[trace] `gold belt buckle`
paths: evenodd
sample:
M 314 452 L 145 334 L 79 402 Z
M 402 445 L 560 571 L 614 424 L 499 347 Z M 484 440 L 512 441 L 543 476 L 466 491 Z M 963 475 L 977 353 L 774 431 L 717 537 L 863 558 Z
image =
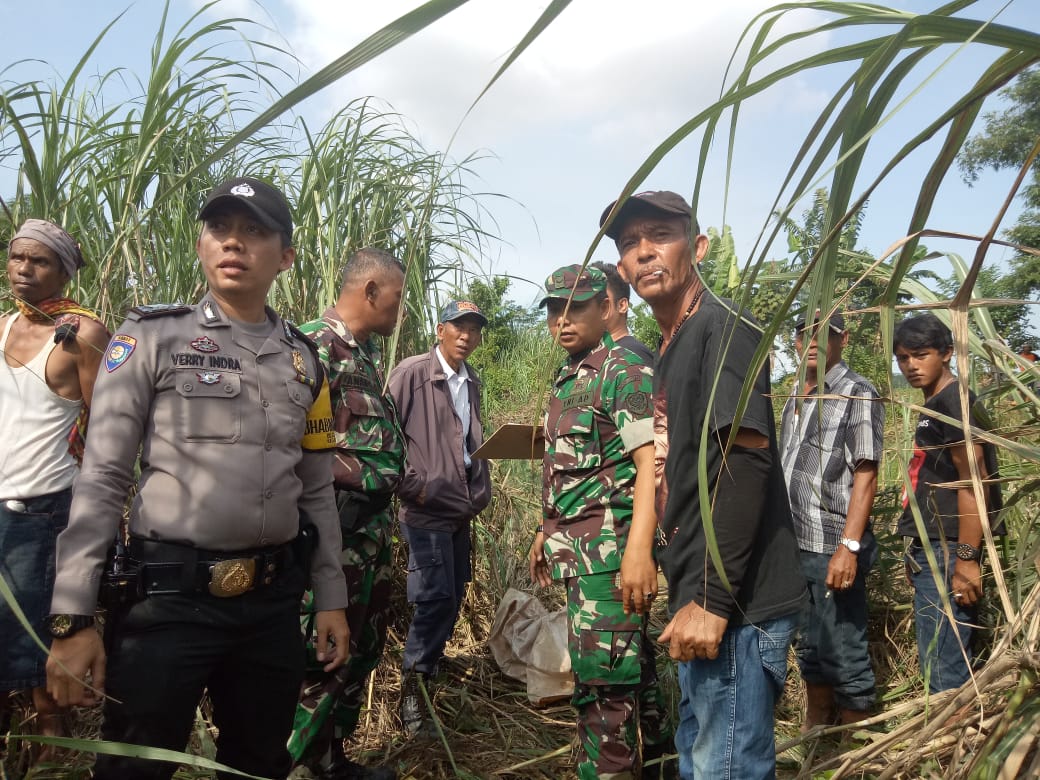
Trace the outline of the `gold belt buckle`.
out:
M 210 567 L 210 581 L 208 587 L 210 594 L 222 598 L 238 596 L 246 592 L 252 588 L 254 582 L 256 562 L 252 557 L 220 561 Z

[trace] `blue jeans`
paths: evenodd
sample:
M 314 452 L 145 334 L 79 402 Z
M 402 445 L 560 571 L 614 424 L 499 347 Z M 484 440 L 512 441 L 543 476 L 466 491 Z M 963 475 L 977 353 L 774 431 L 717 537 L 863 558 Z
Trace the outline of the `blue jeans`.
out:
M 921 673 L 931 694 L 962 686 L 970 677 L 972 627 L 978 622 L 978 611 L 976 607 L 966 608 L 953 601 L 951 584 L 956 558 L 953 554 L 953 545 L 948 548 L 941 540 L 929 540 L 936 561 L 942 571 L 945 590 L 950 594 L 950 603 L 956 624 L 951 624 L 943 608 L 934 576 L 925 556 L 924 548 L 916 542 L 911 546 L 908 554 L 921 570 L 915 571 L 911 567 L 911 579 L 914 590 L 915 627 Z
M 72 490 L 68 489 L 20 501 L 21 507 L 12 501 L 11 509 L 0 501 L 0 574 L 11 589 L 17 603 L 34 630 L 48 646 L 50 638 L 45 629 L 45 619 L 50 613 L 50 604 L 55 576 L 55 553 L 57 536 L 67 526 Z M 35 643 L 5 601 L 0 596 L 0 692 L 45 686 L 46 682 L 46 654 Z
M 403 653 L 402 668 L 406 671 L 415 671 L 427 676 L 435 675 L 445 647 L 453 632 L 465 591 L 465 584 L 471 580 L 470 553 L 470 525 L 467 521 L 462 528 L 454 532 L 445 532 L 413 527 L 401 522 L 402 533 L 409 547 L 406 588 L 408 601 L 415 606 Z
M 868 653 L 866 576 L 871 567 L 877 550 L 872 535 L 864 534 L 864 548 L 858 554 L 857 574 L 849 590 L 831 590 L 825 586 L 831 555 L 804 551 L 800 553 L 802 569 L 806 577 L 810 597 L 802 617 L 802 622 L 794 641 L 797 659 L 803 679 L 808 683 L 833 687 L 835 700 L 841 709 L 867 711 L 875 702 L 875 678 Z
M 679 662 L 678 677 L 682 696 L 679 706 L 679 723 L 675 738 L 681 777 L 685 780 L 753 780 L 775 777 L 774 705 L 782 691 L 786 676 L 788 650 L 798 619 L 797 612 L 753 625 L 734 625 L 725 630 L 717 659 Z

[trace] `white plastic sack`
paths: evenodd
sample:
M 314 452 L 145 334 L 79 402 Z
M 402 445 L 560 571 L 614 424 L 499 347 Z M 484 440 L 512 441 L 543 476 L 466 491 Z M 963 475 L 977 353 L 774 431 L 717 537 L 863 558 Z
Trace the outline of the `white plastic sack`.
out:
M 549 613 L 536 597 L 510 587 L 499 605 L 489 639 L 489 643 L 494 657 L 504 674 L 526 682 L 529 700 L 539 706 L 572 696 L 574 686 L 567 646 L 567 618 L 564 609 Z

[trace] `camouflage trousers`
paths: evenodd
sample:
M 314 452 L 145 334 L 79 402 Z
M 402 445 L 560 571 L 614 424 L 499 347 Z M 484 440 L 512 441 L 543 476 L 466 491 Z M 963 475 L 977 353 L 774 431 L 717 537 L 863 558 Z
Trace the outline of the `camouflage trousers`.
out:
M 647 621 L 644 616 L 624 613 L 619 584 L 620 572 L 614 571 L 566 578 L 569 636 L 569 653 L 575 680 L 575 691 L 571 701 L 577 712 L 578 752 L 577 775 L 583 780 L 634 778 L 641 751 L 648 757 L 672 751 L 673 733 L 667 708 L 657 680 L 654 646 L 647 634 Z
M 387 638 L 389 620 L 392 566 L 392 511 L 388 509 L 370 518 L 349 533 L 344 534 L 341 561 L 347 585 L 349 602 L 346 611 L 351 637 L 350 656 L 348 662 L 332 673 L 325 673 L 316 658 L 313 595 L 309 592 L 305 595 L 302 613 L 302 621 L 307 643 L 307 671 L 288 746 L 295 762 L 311 763 L 321 757 L 333 742 L 349 737 L 356 727 L 365 698 L 367 678 L 379 664 Z

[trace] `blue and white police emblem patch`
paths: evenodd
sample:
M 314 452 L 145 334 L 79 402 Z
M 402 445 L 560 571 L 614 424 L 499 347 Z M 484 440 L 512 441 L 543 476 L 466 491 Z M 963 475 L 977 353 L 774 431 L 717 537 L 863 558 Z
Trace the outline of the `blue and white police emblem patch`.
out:
M 204 372 L 196 372 L 197 377 L 200 382 L 205 385 L 213 385 L 219 383 L 222 377 L 221 373 L 217 372 L 206 371 Z
M 191 341 L 190 345 L 194 350 L 205 353 L 211 353 L 219 351 L 220 349 L 219 345 L 207 336 L 202 336 Z
M 116 334 L 111 341 L 105 355 L 105 365 L 106 371 L 110 373 L 114 371 L 122 365 L 129 359 L 135 348 L 137 342 L 135 338 L 122 334 Z

